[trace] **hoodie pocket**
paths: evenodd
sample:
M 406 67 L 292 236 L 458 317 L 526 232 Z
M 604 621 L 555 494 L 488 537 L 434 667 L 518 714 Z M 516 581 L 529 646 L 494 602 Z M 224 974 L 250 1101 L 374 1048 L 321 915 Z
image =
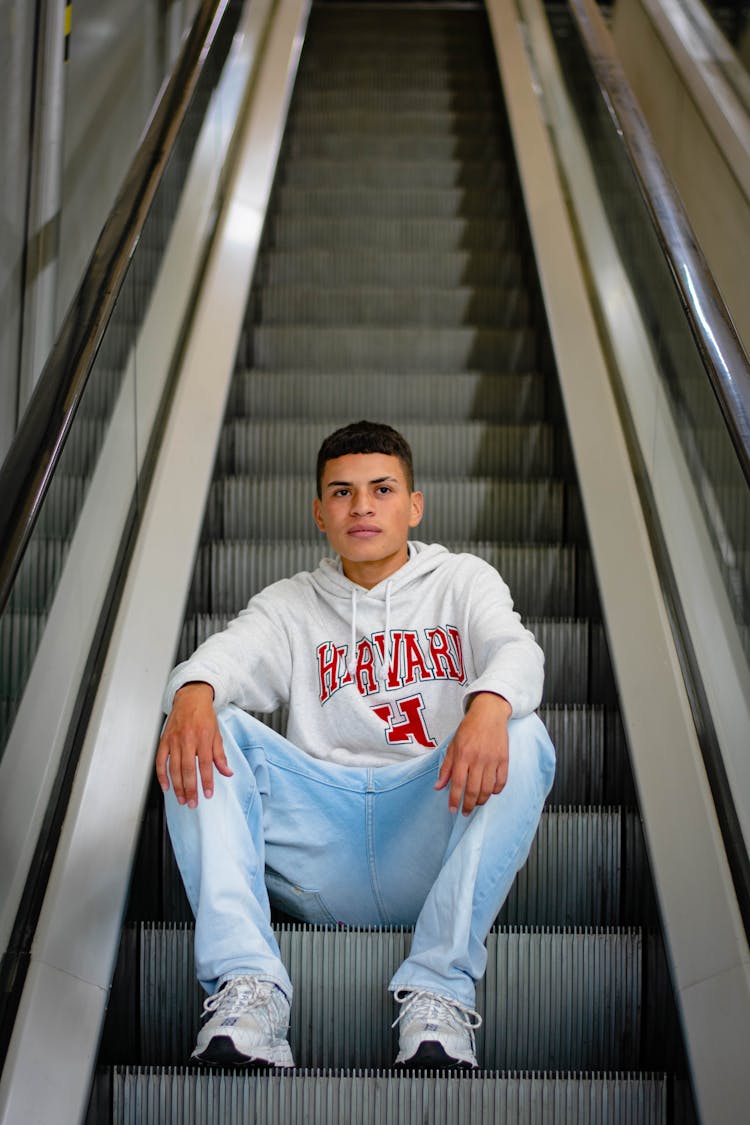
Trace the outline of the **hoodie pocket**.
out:
M 277 872 L 266 869 L 265 880 L 270 900 L 273 906 L 296 918 L 312 924 L 330 925 L 337 926 L 338 921 L 328 908 L 318 891 L 301 887 L 291 882 Z

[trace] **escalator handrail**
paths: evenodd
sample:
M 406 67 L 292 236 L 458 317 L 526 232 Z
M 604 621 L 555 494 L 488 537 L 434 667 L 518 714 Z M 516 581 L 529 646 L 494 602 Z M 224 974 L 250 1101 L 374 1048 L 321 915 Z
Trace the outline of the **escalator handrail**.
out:
M 155 195 L 175 145 L 176 138 L 230 0 L 202 0 L 173 67 L 162 86 L 145 131 L 113 207 L 99 237 L 83 277 L 43 369 L 0 470 L 0 611 L 5 608 L 29 538 L 51 483 L 93 365 Z
M 698 245 L 684 208 L 654 144 L 652 136 L 625 76 L 612 42 L 594 0 L 567 0 L 588 55 L 593 72 L 609 114 L 622 141 L 674 280 L 693 335 L 719 405 L 746 482 L 750 487 L 750 363 L 703 253 Z

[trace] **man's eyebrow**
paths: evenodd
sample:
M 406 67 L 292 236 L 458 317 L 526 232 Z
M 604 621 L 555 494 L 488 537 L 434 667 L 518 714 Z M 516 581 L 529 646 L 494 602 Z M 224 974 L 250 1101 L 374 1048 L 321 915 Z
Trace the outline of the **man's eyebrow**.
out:
M 390 476 L 385 476 L 373 479 L 366 483 L 372 485 L 376 485 L 388 482 L 398 483 L 397 478 Z M 349 481 L 331 481 L 326 484 L 325 488 L 352 487 L 353 482 Z

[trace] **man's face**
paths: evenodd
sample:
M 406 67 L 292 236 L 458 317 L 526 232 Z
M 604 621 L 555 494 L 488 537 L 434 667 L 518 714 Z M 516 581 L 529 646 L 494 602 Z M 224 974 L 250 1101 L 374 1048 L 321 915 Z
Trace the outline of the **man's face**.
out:
M 314 501 L 314 518 L 319 529 L 326 533 L 331 547 L 341 558 L 344 572 L 352 581 L 369 588 L 386 578 L 408 560 L 407 539 L 409 528 L 417 526 L 422 518 L 423 498 L 421 492 L 410 492 L 401 462 L 396 456 L 370 453 L 347 455 L 328 461 L 323 472 L 321 498 Z

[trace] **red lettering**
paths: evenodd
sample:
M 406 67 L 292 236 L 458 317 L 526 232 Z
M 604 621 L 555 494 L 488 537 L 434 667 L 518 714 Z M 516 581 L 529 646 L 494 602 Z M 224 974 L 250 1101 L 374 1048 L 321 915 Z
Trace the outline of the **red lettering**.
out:
M 446 626 L 447 632 L 453 642 L 458 666 L 458 678 L 460 682 L 465 682 L 466 678 L 462 649 L 461 637 L 458 629 L 451 626 Z
M 424 702 L 420 694 L 408 698 L 373 707 L 373 711 L 386 723 L 385 738 L 390 745 L 395 745 L 413 742 L 428 749 L 435 748 L 437 744 L 429 735 L 424 718 Z
M 367 639 L 362 639 L 357 646 L 357 654 L 356 677 L 358 690 L 361 695 L 371 694 L 379 691 L 374 668 L 374 651 L 372 645 Z
M 405 666 L 403 679 L 405 684 L 411 684 L 418 680 L 422 681 L 433 679 L 431 671 L 426 662 L 420 647 L 416 631 L 406 630 L 403 635 L 404 647 L 404 662 Z
M 430 654 L 434 668 L 436 678 L 460 680 L 461 676 L 453 656 L 448 637 L 444 629 L 438 627 L 431 630 L 426 630 L 426 635 L 428 639 L 430 648 Z

